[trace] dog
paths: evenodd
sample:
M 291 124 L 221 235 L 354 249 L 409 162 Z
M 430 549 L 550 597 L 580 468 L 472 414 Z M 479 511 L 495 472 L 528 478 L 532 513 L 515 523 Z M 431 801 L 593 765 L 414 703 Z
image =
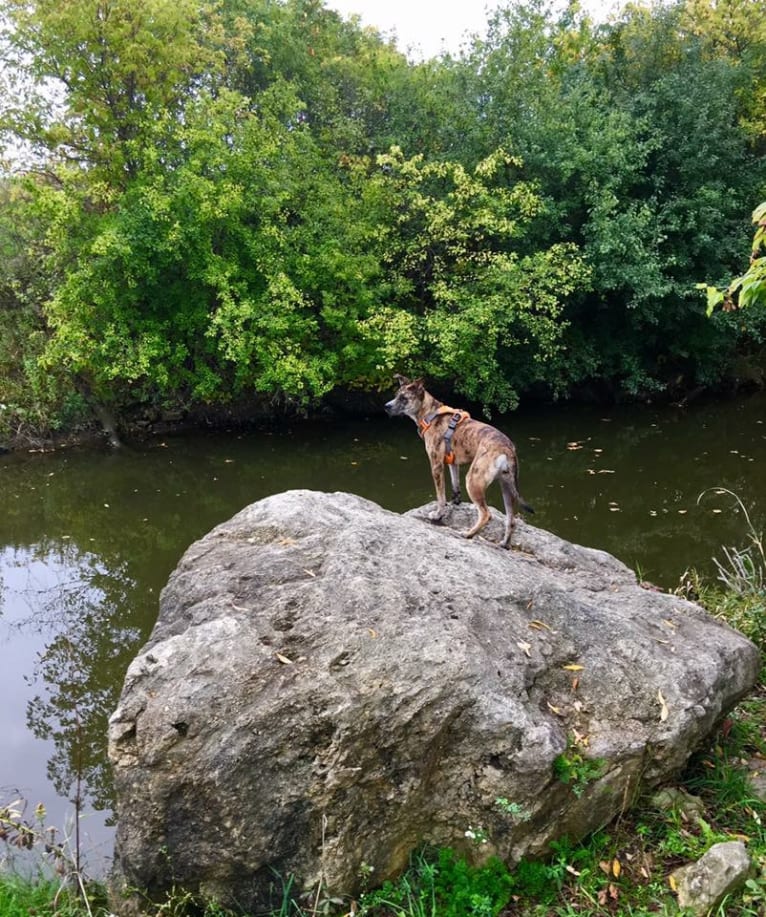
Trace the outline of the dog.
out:
M 509 548 L 516 515 L 519 508 L 528 513 L 535 512 L 520 495 L 518 487 L 518 463 L 514 445 L 504 433 L 490 425 L 471 418 L 468 412 L 445 406 L 426 390 L 421 379 L 412 381 L 398 373 L 394 378 L 400 386 L 395 397 L 384 405 L 388 416 L 408 416 L 414 421 L 424 442 L 436 491 L 437 509 L 429 515 L 432 522 L 441 524 L 446 511 L 444 464 L 449 467 L 452 489 L 452 504 L 459 504 L 461 500 L 459 465 L 470 463 L 466 478 L 467 493 L 478 512 L 476 523 L 462 535 L 470 539 L 480 532 L 491 519 L 486 500 L 486 490 L 493 481 L 499 480 L 505 509 L 505 525 L 500 547 Z

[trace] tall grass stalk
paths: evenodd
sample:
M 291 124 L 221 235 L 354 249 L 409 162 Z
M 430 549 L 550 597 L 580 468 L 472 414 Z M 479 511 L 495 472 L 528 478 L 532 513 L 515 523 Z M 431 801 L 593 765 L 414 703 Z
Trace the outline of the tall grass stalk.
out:
M 753 595 L 758 596 L 763 595 L 766 587 L 766 551 L 763 532 L 756 529 L 745 506 L 739 496 L 727 488 L 719 487 L 713 489 L 717 495 L 727 494 L 734 498 L 745 519 L 747 528 L 747 545 L 741 548 L 731 547 L 722 547 L 724 559 L 712 558 L 717 570 L 717 578 L 730 591 L 741 596 Z M 697 499 L 698 506 L 709 489 L 700 494 Z

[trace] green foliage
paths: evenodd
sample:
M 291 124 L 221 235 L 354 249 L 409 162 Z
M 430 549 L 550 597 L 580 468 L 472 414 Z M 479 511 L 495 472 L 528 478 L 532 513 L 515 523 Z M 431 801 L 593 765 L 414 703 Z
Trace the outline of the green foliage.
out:
M 496 916 L 509 901 L 514 882 L 505 865 L 495 857 L 480 867 L 472 867 L 450 849 L 442 849 L 437 852 L 423 852 L 414 856 L 409 870 L 396 882 L 388 882 L 379 890 L 364 896 L 360 905 L 360 915 L 373 915 L 393 914 L 399 917 L 484 917 Z
M 305 406 L 338 387 L 380 389 L 396 370 L 425 373 L 490 409 L 510 409 L 529 391 L 560 397 L 587 385 L 637 397 L 717 384 L 729 374 L 757 378 L 763 361 L 766 318 L 706 319 L 694 283 L 733 276 L 745 235 L 742 214 L 766 183 L 758 102 L 766 77 L 762 9 L 746 16 L 734 0 L 719 5 L 700 0 L 648 8 L 630 4 L 598 28 L 574 4 L 556 15 L 540 0 L 501 6 L 463 56 L 410 64 L 389 41 L 311 0 L 226 0 L 222 3 L 157 0 L 85 0 L 76 4 L 11 0 L 0 36 L 5 67 L 0 139 L 26 145 L 35 168 L 7 182 L 0 205 L 0 402 L 2 435 L 44 433 L 85 422 L 90 399 L 117 409 L 143 404 L 185 406 L 254 395 Z M 736 288 L 742 305 L 759 298 L 758 258 Z
M 577 797 L 582 796 L 588 784 L 596 780 L 602 775 L 604 763 L 602 759 L 585 757 L 581 748 L 573 738 L 569 736 L 566 750 L 555 758 L 553 765 L 554 774 L 561 782 L 571 786 L 573 792 Z
M 752 221 L 757 226 L 752 243 L 749 268 L 743 275 L 734 279 L 725 290 L 699 283 L 698 288 L 707 291 L 707 315 L 711 315 L 717 307 L 722 306 L 726 311 L 753 306 L 764 306 L 766 302 L 766 254 L 762 253 L 766 250 L 766 202 L 759 205 L 752 214 Z

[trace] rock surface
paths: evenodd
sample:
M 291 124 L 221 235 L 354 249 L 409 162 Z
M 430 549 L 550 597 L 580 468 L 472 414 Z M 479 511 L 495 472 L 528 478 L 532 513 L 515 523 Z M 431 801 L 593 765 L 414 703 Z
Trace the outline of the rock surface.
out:
M 742 841 L 738 840 L 715 844 L 696 862 L 680 868 L 672 875 L 677 889 L 679 906 L 691 913 L 703 917 L 718 907 L 726 896 L 742 887 L 752 870 L 752 862 Z
M 174 883 L 252 909 L 279 906 L 281 877 L 296 876 L 296 889 L 323 883 L 333 893 L 354 894 L 367 867 L 379 882 L 405 868 L 411 851 L 423 842 L 451 846 L 478 859 L 495 852 L 509 862 L 541 852 L 558 836 L 580 837 L 612 819 L 643 788 L 675 775 L 694 748 L 757 679 L 760 658 L 753 644 L 688 601 L 640 588 L 632 571 L 606 553 L 577 546 L 519 521 L 511 552 L 424 522 L 431 506 L 401 517 L 355 495 L 292 491 L 254 503 L 189 548 L 161 595 L 159 618 L 149 641 L 129 668 L 118 708 L 110 721 L 110 751 L 119 805 L 113 888 L 133 887 L 158 897 Z M 448 525 L 463 529 L 474 509 L 457 507 Z M 486 537 L 498 539 L 503 519 L 496 513 Z M 574 748 L 590 767 L 566 766 Z M 472 844 L 468 826 L 487 840 Z M 139 906 L 123 900 L 120 915 Z

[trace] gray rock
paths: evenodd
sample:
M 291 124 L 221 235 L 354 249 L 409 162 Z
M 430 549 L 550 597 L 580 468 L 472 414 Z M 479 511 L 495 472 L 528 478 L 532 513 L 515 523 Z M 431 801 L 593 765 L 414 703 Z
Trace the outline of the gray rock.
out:
M 766 802 L 766 759 L 759 756 L 751 759 L 746 763 L 747 771 L 748 786 L 755 797 L 760 800 Z
M 353 495 L 292 491 L 252 504 L 189 548 L 162 593 L 159 618 L 149 641 L 129 668 L 118 708 L 110 720 L 110 749 L 119 807 L 113 888 L 139 888 L 158 898 L 174 883 L 254 910 L 279 905 L 280 879 L 295 875 L 298 890 L 322 882 L 332 893 L 355 894 L 366 869 L 380 882 L 405 868 L 410 852 L 423 842 L 450 846 L 477 860 L 494 852 L 512 864 L 525 854 L 541 854 L 560 835 L 578 838 L 606 823 L 640 790 L 670 779 L 731 706 L 749 690 L 759 675 L 759 652 L 746 639 L 684 599 L 639 588 L 631 570 L 604 552 L 574 545 L 519 521 L 512 552 L 423 522 L 431 505 L 403 517 Z M 456 507 L 449 526 L 464 528 L 473 508 Z M 495 514 L 487 538 L 500 538 L 503 517 Z M 136 904 L 120 902 L 120 915 Z
M 691 794 L 680 788 L 674 787 L 664 787 L 654 794 L 649 801 L 653 807 L 662 811 L 670 811 L 674 814 L 680 815 L 687 822 L 695 823 L 700 819 L 704 819 L 706 813 L 703 801 L 698 797 Z
M 697 862 L 680 868 L 673 875 L 680 907 L 688 909 L 694 914 L 703 917 L 716 908 L 726 896 L 736 891 L 743 886 L 752 869 L 752 863 L 742 841 L 730 841 L 713 845 Z

